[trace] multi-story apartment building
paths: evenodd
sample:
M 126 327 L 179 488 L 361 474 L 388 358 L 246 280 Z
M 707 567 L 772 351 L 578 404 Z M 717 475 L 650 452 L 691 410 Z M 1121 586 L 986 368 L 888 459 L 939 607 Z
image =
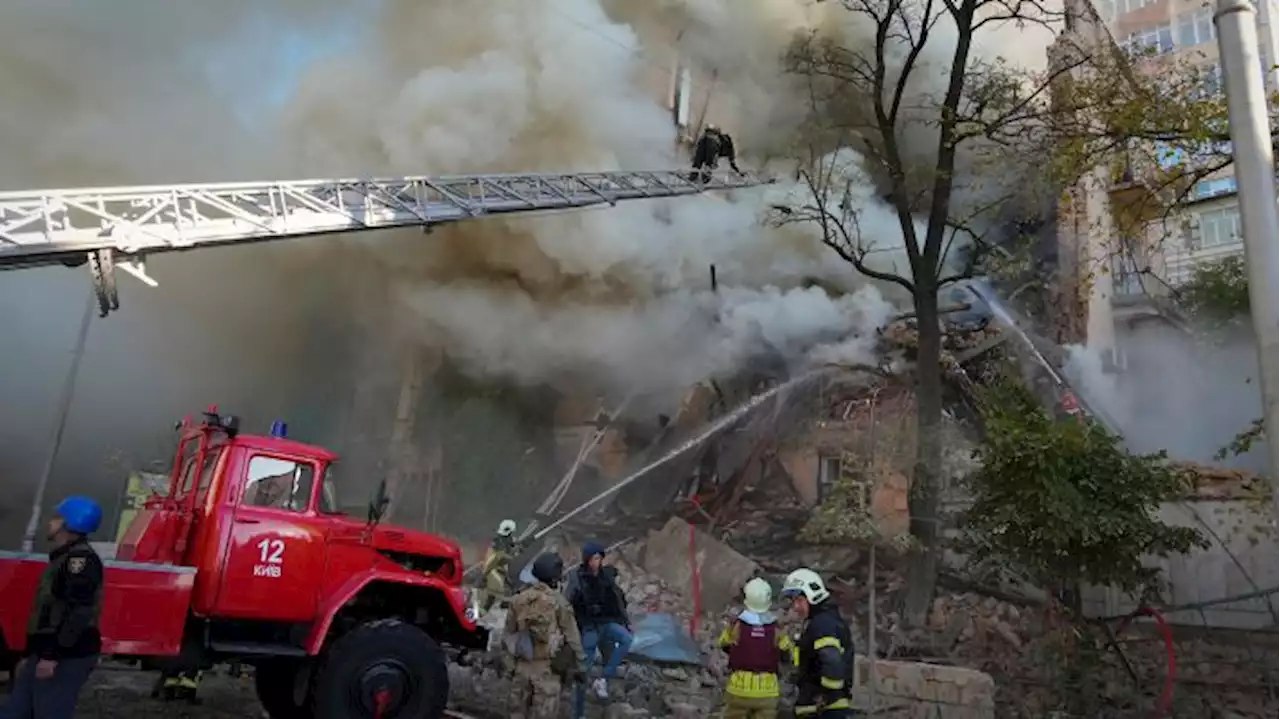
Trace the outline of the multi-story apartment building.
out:
M 1188 280 L 1197 265 L 1244 253 L 1233 168 L 1228 167 L 1193 186 L 1175 222 L 1159 221 L 1147 226 L 1138 252 L 1115 253 L 1111 267 L 1117 320 L 1127 321 L 1154 314 L 1159 297 Z M 1209 80 L 1204 92 L 1219 93 L 1223 92 L 1222 73 L 1211 5 L 1198 0 L 1098 0 L 1098 13 L 1118 41 L 1133 49 L 1155 53 L 1146 63 L 1150 72 L 1180 61 L 1203 68 Z M 1259 70 L 1268 89 L 1274 90 L 1275 46 L 1270 18 L 1275 16 L 1272 0 L 1264 0 L 1258 5 Z
M 1069 200 L 1060 211 L 1059 230 L 1060 256 L 1063 260 L 1062 289 L 1067 314 L 1061 340 L 1089 345 L 1116 366 L 1125 364 L 1117 352 L 1117 339 L 1126 325 L 1166 316 L 1171 289 L 1188 280 L 1197 265 L 1244 252 L 1233 168 L 1228 167 L 1195 183 L 1172 213 L 1163 211 L 1166 203 L 1150 195 L 1152 185 L 1143 178 L 1156 167 L 1139 168 L 1127 158 L 1117 158 L 1116 167 L 1101 169 L 1068 191 Z M 1107 45 L 1149 54 L 1134 67 L 1137 73 L 1159 72 L 1175 63 L 1199 67 L 1206 78 L 1205 93 L 1224 92 L 1211 4 L 1198 0 L 1093 0 L 1077 0 L 1077 22 L 1055 43 L 1058 53 L 1073 45 L 1094 48 Z M 1269 91 L 1275 92 L 1275 47 L 1269 18 L 1275 16 L 1272 0 L 1264 0 L 1258 15 L 1260 72 Z M 1155 153 L 1167 162 L 1181 162 L 1176 153 Z

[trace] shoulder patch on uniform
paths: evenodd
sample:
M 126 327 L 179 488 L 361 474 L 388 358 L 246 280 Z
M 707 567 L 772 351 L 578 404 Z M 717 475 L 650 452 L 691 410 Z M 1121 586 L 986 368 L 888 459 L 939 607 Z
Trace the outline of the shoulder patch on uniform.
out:
M 67 569 L 70 574 L 79 574 L 85 569 L 86 563 L 86 558 L 82 557 L 72 557 L 68 559 Z

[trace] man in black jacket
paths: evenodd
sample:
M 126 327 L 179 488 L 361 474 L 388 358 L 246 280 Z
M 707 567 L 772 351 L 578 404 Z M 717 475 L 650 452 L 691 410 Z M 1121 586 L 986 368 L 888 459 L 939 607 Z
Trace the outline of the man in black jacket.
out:
M 854 663 L 854 650 L 851 632 L 819 575 L 810 569 L 798 569 L 786 576 L 781 594 L 805 620 L 805 626 L 797 645 L 799 656 L 795 713 L 797 717 L 821 717 L 825 719 L 852 717 L 852 694 Z
M 581 565 L 570 573 L 566 587 L 566 595 L 573 608 L 582 637 L 582 642 L 586 657 L 584 673 L 589 671 L 597 649 L 605 650 L 607 658 L 601 676 L 592 682 L 593 689 L 599 699 L 608 699 L 607 680 L 616 676 L 618 669 L 629 650 L 633 640 L 625 595 L 617 581 L 617 568 L 602 565 L 606 549 L 596 542 L 588 542 L 583 548 Z M 585 715 L 585 690 L 580 684 L 575 693 L 574 716 L 579 718 Z
M 695 145 L 693 164 L 693 171 L 689 176 L 689 181 L 705 183 L 710 180 L 720 158 L 726 158 L 734 172 L 742 174 L 736 163 L 736 153 L 733 141 L 730 135 L 722 131 L 715 125 L 708 125 Z
M 79 694 L 96 665 L 102 647 L 98 624 L 104 581 L 103 564 L 87 537 L 99 528 L 102 516 L 101 507 L 88 497 L 69 497 L 59 504 L 49 525 L 48 538 L 54 545 L 33 601 L 28 623 L 25 653 L 13 672 L 13 690 L 8 702 L 0 708 L 0 719 L 73 719 Z

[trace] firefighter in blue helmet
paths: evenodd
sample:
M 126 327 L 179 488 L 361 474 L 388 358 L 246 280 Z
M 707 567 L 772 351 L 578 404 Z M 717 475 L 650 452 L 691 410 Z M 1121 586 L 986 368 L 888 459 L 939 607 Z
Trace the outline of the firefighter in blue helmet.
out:
M 98 627 L 104 584 L 103 563 L 87 538 L 98 529 L 102 519 L 102 510 L 96 501 L 84 496 L 71 496 L 59 503 L 48 525 L 47 538 L 52 543 L 47 566 L 41 577 L 28 621 L 26 649 L 14 671 L 12 695 L 0 709 L 0 719 L 72 719 L 79 695 L 96 664 L 101 650 L 101 639 Z

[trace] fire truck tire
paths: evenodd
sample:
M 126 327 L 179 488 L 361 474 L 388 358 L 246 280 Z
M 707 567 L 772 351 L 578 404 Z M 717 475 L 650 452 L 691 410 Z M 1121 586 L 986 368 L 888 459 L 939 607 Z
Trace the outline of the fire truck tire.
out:
M 298 672 L 307 669 L 305 664 L 295 660 L 282 659 L 263 662 L 254 669 L 255 691 L 263 708 L 271 719 L 311 719 L 312 713 L 304 695 L 300 702 L 298 696 Z
M 382 619 L 363 624 L 336 640 L 327 651 L 313 687 L 312 702 L 314 719 L 441 719 L 446 708 L 449 690 L 449 683 L 445 653 L 431 637 L 417 627 L 397 619 Z

